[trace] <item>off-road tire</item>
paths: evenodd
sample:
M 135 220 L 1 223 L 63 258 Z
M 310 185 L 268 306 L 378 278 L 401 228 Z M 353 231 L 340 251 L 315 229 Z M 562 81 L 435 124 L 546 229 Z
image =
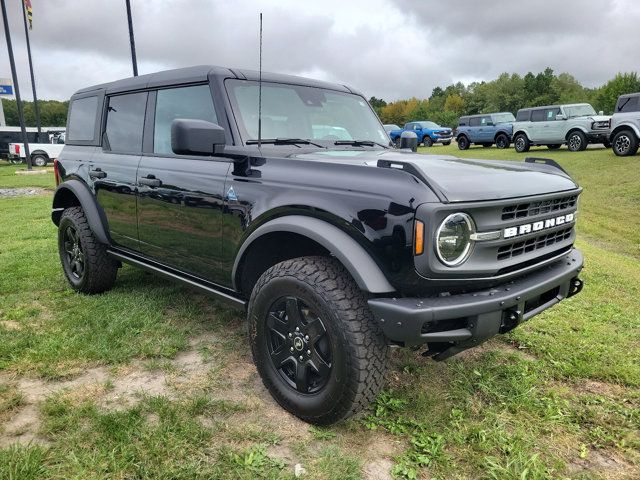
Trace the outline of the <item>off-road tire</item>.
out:
M 639 142 L 634 132 L 630 130 L 621 130 L 613 137 L 612 148 L 614 153 L 618 156 L 632 156 L 637 153 L 639 146 Z
M 423 138 L 423 145 L 426 147 L 432 147 L 434 142 L 433 141 L 430 136 L 426 135 Z
M 569 150 L 573 152 L 583 151 L 588 147 L 588 142 L 586 136 L 582 131 L 577 130 L 570 133 L 567 138 L 567 145 Z
M 557 150 L 561 148 L 561 144 L 550 144 L 546 147 L 550 150 Z
M 33 166 L 43 167 L 47 165 L 49 160 L 47 156 L 46 155 L 38 154 L 34 154 L 36 155 L 31 155 L 31 162 Z
M 274 398 L 282 407 L 303 420 L 313 424 L 328 425 L 349 417 L 367 407 L 375 398 L 383 386 L 388 356 L 388 345 L 366 302 L 366 297 L 343 266 L 332 257 L 300 257 L 277 264 L 266 271 L 258 280 L 252 292 L 248 309 L 248 324 L 251 347 L 254 361 L 265 386 Z M 288 383 L 270 357 L 267 335 L 267 318 L 278 299 L 291 296 L 302 299 L 323 321 L 332 354 L 331 369 L 325 386 L 317 393 L 302 393 Z
M 81 207 L 72 207 L 64 210 L 61 217 L 58 230 L 58 246 L 60 258 L 65 276 L 72 289 L 79 292 L 89 294 L 101 293 L 110 289 L 115 283 L 118 267 L 118 263 L 108 255 L 106 246 L 98 241 L 91 230 Z M 79 240 L 79 245 L 83 253 L 84 263 L 83 274 L 79 277 L 74 276 L 65 248 L 65 232 L 69 226 L 74 229 Z
M 468 139 L 465 135 L 461 135 L 461 136 L 457 138 L 457 143 L 459 150 L 466 150 L 470 147 L 470 143 Z
M 496 136 L 495 140 L 495 144 L 498 149 L 504 149 L 508 148 L 510 144 L 509 137 L 505 134 L 501 133 Z
M 530 151 L 530 142 L 525 133 L 520 133 L 515 136 L 514 141 L 514 147 L 517 153 L 522 153 Z

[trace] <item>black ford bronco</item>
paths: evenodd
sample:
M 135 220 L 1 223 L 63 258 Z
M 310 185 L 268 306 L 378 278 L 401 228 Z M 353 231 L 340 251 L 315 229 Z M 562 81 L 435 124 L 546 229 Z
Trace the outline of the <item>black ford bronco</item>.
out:
M 383 126 L 363 96 L 349 87 L 290 76 L 263 73 L 260 84 L 258 72 L 201 66 L 130 78 L 80 90 L 71 97 L 66 145 L 55 166 L 57 187 L 51 218 L 58 227 L 59 253 L 66 278 L 74 290 L 92 295 L 112 288 L 121 263 L 128 263 L 189 285 L 246 310 L 253 358 L 266 387 L 284 408 L 310 423 L 331 424 L 365 407 L 382 388 L 389 346 L 421 346 L 438 361 L 511 329 L 581 289 L 582 254 L 574 248 L 576 211 L 581 188 L 555 163 L 536 159 L 520 162 L 462 160 L 448 156 L 428 156 L 393 148 Z

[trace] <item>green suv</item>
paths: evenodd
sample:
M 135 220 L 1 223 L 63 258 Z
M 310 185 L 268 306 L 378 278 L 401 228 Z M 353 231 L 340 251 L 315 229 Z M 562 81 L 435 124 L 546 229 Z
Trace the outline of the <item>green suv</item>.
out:
M 517 152 L 527 152 L 531 146 L 545 145 L 550 149 L 558 149 L 565 143 L 570 151 L 581 151 L 587 148 L 588 143 L 600 143 L 609 148 L 610 117 L 597 114 L 590 104 L 584 104 L 556 105 L 521 109 L 517 113 L 516 120 L 513 124 L 513 143 Z

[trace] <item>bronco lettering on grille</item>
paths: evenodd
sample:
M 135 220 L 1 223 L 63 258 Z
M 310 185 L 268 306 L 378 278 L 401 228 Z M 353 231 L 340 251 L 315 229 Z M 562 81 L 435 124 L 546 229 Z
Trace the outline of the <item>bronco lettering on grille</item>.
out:
M 570 223 L 574 221 L 575 217 L 575 213 L 570 213 L 568 214 L 559 216 L 540 221 L 507 228 L 503 230 L 503 238 L 506 239 L 528 234 L 533 232 L 537 232 L 558 226 Z

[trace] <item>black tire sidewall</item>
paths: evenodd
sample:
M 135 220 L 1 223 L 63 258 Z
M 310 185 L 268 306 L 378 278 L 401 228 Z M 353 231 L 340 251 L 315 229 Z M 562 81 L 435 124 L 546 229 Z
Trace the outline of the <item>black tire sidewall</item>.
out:
M 496 138 L 495 144 L 498 149 L 504 149 L 508 147 L 509 143 L 508 137 L 503 134 L 499 134 Z
M 31 160 L 32 165 L 39 166 L 45 166 L 48 164 L 48 160 L 46 156 L 38 154 L 34 155 L 32 155 Z M 37 165 L 37 159 L 42 159 L 42 163 L 41 165 Z
M 260 288 L 251 302 L 249 313 L 249 331 L 254 361 L 260 374 L 278 403 L 293 414 L 313 421 L 314 418 L 324 416 L 341 403 L 348 385 L 349 366 L 348 343 L 340 328 L 340 322 L 332 308 L 309 284 L 291 276 L 275 277 Z M 265 319 L 272 304 L 283 296 L 295 296 L 299 298 L 318 314 L 323 322 L 331 345 L 332 361 L 331 373 L 326 385 L 319 392 L 312 394 L 304 394 L 297 391 L 286 382 L 271 361 L 267 347 Z
M 514 139 L 514 147 L 517 152 L 520 153 L 526 152 L 528 150 L 529 144 L 527 137 L 523 134 L 518 134 Z M 522 149 L 518 147 L 518 139 L 522 139 L 523 145 Z
M 612 145 L 612 149 L 615 155 L 620 156 L 629 156 L 637 154 L 638 143 L 638 139 L 636 138 L 634 133 L 628 130 L 622 130 L 615 135 L 613 139 Z M 619 152 L 616 147 L 617 140 L 623 135 L 629 137 L 629 147 L 623 152 Z
M 466 136 L 462 136 L 457 139 L 458 148 L 461 150 L 465 150 L 469 148 L 469 142 Z
M 58 246 L 59 254 L 65 276 L 73 288 L 78 290 L 82 288 L 87 280 L 89 274 L 88 269 L 88 263 L 86 260 L 87 251 L 86 244 L 83 233 L 78 224 L 74 220 L 72 216 L 62 214 L 58 230 Z M 68 226 L 72 226 L 76 232 L 83 252 L 85 256 L 85 260 L 84 271 L 82 277 L 78 279 L 72 274 L 68 260 L 66 260 L 66 253 L 64 250 L 64 233 Z
M 570 151 L 574 152 L 583 151 L 587 146 L 586 136 L 581 132 L 579 131 L 574 131 L 568 136 L 567 141 L 567 146 Z M 576 136 L 580 139 L 580 143 L 579 148 L 575 149 L 571 147 L 571 139 Z
M 433 141 L 430 136 L 426 135 L 423 139 L 423 143 L 425 147 L 430 147 L 433 145 Z

